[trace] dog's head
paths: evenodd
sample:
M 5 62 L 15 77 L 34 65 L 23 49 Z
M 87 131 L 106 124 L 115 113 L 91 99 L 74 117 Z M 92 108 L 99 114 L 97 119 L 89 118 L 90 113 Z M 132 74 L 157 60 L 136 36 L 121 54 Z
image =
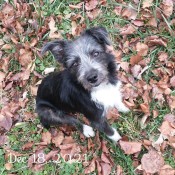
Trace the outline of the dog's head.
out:
M 68 69 L 76 78 L 78 82 L 82 84 L 82 85 L 85 89 L 90 90 L 94 87 L 96 87 L 102 83 L 104 82 L 108 82 L 109 80 L 109 74 L 111 70 L 111 69 L 115 69 L 114 57 L 107 51 L 107 45 L 110 45 L 110 41 L 106 29 L 102 27 L 95 27 L 85 31 L 85 32 L 81 34 L 81 36 L 76 39 L 72 41 L 63 41 L 65 40 L 52 41 L 48 43 L 44 46 L 42 50 L 42 54 L 49 50 L 59 62 L 63 63 L 64 67 Z

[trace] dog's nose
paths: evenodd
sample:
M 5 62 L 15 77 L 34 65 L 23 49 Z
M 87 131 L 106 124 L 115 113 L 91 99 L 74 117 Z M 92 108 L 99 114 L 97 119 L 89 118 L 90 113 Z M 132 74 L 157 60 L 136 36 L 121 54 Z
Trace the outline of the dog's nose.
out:
M 97 71 L 92 70 L 88 75 L 87 73 L 87 78 L 88 82 L 92 83 L 96 83 L 98 79 L 98 75 Z

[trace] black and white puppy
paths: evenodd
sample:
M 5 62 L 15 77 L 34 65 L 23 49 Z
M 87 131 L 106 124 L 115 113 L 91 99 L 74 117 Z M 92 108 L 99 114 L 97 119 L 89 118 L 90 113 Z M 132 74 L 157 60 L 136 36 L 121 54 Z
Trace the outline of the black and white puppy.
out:
M 44 127 L 49 128 L 50 125 L 68 124 L 76 127 L 87 137 L 93 137 L 95 134 L 92 128 L 95 128 L 104 133 L 116 143 L 121 137 L 115 128 L 109 126 L 106 117 L 108 109 L 115 107 L 122 112 L 127 112 L 130 110 L 122 103 L 122 96 L 120 90 L 121 82 L 117 79 L 116 70 L 116 65 L 114 56 L 107 51 L 107 46 L 111 44 L 106 29 L 102 27 L 95 27 L 85 31 L 80 37 L 72 41 L 59 40 L 50 42 L 45 45 L 42 50 L 42 54 L 49 50 L 59 62 L 63 64 L 65 69 L 63 71 L 54 73 L 43 79 L 43 80 L 38 89 L 36 101 L 36 110 Z M 81 123 L 78 119 L 74 118 L 71 114 L 76 112 L 81 113 L 90 121 L 92 127 Z

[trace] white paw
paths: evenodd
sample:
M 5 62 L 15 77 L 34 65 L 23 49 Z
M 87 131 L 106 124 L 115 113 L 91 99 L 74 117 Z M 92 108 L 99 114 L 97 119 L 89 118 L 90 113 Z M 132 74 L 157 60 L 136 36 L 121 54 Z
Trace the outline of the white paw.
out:
M 122 103 L 120 106 L 117 106 L 118 111 L 125 113 L 127 113 L 131 110 L 128 108 Z
M 114 130 L 114 134 L 112 136 L 108 136 L 108 138 L 114 141 L 115 143 L 118 142 L 119 139 L 120 141 L 121 137 L 120 135 L 115 128 L 111 128 Z
M 96 136 L 95 135 L 95 131 L 94 133 L 93 128 L 87 125 L 83 125 L 83 133 L 87 138 L 92 137 Z

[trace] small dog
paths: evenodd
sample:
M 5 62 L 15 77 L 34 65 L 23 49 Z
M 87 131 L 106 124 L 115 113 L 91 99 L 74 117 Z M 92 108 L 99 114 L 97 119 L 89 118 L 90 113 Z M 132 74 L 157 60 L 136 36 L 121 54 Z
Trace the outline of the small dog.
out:
M 107 46 L 111 45 L 106 29 L 102 27 L 94 27 L 83 32 L 80 37 L 72 41 L 68 41 L 60 40 L 48 42 L 42 49 L 42 54 L 49 50 L 54 55 L 55 59 L 62 63 L 65 69 L 63 71 L 54 73 L 43 79 L 43 80 L 38 89 L 36 101 L 36 110 L 39 116 L 40 120 L 44 127 L 49 128 L 51 125 L 66 124 L 74 126 L 80 130 L 86 137 L 94 137 L 95 135 L 93 128 L 95 128 L 104 133 L 116 143 L 121 137 L 115 128 L 109 126 L 106 117 L 108 109 L 115 107 L 122 112 L 127 112 L 130 110 L 122 103 L 122 96 L 120 90 L 121 82 L 117 79 L 115 57 L 107 51 Z M 76 113 L 74 112 L 82 113 L 91 123 L 92 127 L 81 123 L 78 119 L 72 117 L 70 113 Z

